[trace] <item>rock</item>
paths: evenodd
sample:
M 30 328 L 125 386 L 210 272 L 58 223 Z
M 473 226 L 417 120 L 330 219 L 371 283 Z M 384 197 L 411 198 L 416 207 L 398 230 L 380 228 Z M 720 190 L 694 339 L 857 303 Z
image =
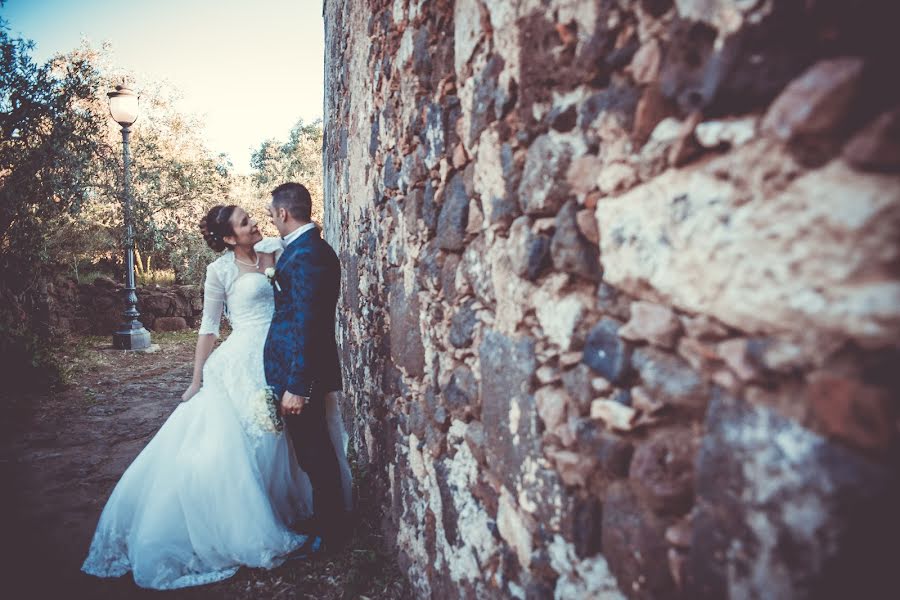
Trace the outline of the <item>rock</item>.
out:
M 532 378 L 537 368 L 534 341 L 528 338 L 510 337 L 489 329 L 484 334 L 479 349 L 481 372 L 482 421 L 490 436 L 486 444 L 486 453 L 491 470 L 501 478 L 510 489 L 516 489 L 518 474 L 525 460 L 539 451 L 540 439 L 536 430 L 536 412 L 534 398 L 530 391 Z
M 564 274 L 556 273 L 547 278 L 544 283 L 533 296 L 536 315 L 544 334 L 550 343 L 565 351 L 580 344 L 576 334 L 576 328 L 580 325 L 591 305 L 591 297 L 585 292 L 576 290 L 569 292 L 563 291 L 567 283 L 567 278 Z
M 99 275 L 93 280 L 93 285 L 98 288 L 113 289 L 119 286 L 112 278 L 105 275 Z
M 725 363 L 738 377 L 742 381 L 750 381 L 758 378 L 760 374 L 759 370 L 752 360 L 749 352 L 750 346 L 750 341 L 742 337 L 720 342 L 717 347 L 717 354 Z
M 576 430 L 576 438 L 580 452 L 591 456 L 595 458 L 599 476 L 608 481 L 627 477 L 631 459 L 633 455 L 633 445 L 621 437 L 605 430 L 596 422 L 588 420 L 582 420 Z
M 162 332 L 182 331 L 188 329 L 187 321 L 182 317 L 157 317 L 153 322 L 154 330 Z
M 573 159 L 567 171 L 566 177 L 572 192 L 577 195 L 583 195 L 596 189 L 598 176 L 604 164 L 603 160 L 598 156 L 593 154 L 589 154 Z
M 425 289 L 431 289 L 438 290 L 441 283 L 442 268 L 444 257 L 435 240 L 431 240 L 423 246 L 421 251 L 418 265 L 416 271 L 418 276 L 417 280 L 420 286 Z
M 466 153 L 465 149 L 462 143 L 460 143 L 455 146 L 452 157 L 452 162 L 454 169 L 462 169 L 466 165 L 468 161 L 468 157 Z
M 657 433 L 646 442 L 638 446 L 632 458 L 629 477 L 633 488 L 647 506 L 659 514 L 683 514 L 691 508 L 693 497 L 693 467 L 696 450 L 694 435 L 688 430 L 674 430 Z
M 665 537 L 667 542 L 678 548 L 685 549 L 690 549 L 693 532 L 689 518 L 685 518 L 677 522 L 666 529 Z
M 865 451 L 880 452 L 886 451 L 898 434 L 895 424 L 898 415 L 893 407 L 890 395 L 887 390 L 867 384 L 856 379 L 845 377 L 825 371 L 819 371 L 808 376 L 809 386 L 806 391 L 806 398 L 815 418 L 826 434 Z
M 619 162 L 614 162 L 603 167 L 598 174 L 596 181 L 597 187 L 602 195 L 607 195 L 622 191 L 631 188 L 637 183 L 638 179 L 637 173 L 633 167 L 625 163 Z
M 459 270 L 465 280 L 471 287 L 471 291 L 482 304 L 490 306 L 495 303 L 495 294 L 493 286 L 493 262 L 488 258 L 490 250 L 486 246 L 484 235 L 477 237 L 468 244 L 463 254 Z M 464 294 L 461 286 L 457 293 Z
M 520 566 L 526 569 L 530 566 L 533 545 L 532 538 L 523 518 L 519 512 L 514 499 L 504 487 L 500 495 L 497 514 L 497 525 L 500 535 L 514 550 Z
M 844 148 L 843 153 L 844 158 L 854 167 L 865 170 L 892 172 L 900 171 L 900 107 L 881 115 L 857 133 Z
M 600 377 L 595 377 L 591 379 L 591 387 L 596 393 L 603 394 L 609 392 L 612 388 L 611 383 L 604 378 Z
M 760 334 L 796 335 L 823 329 L 836 338 L 853 339 L 867 348 L 900 339 L 900 284 L 891 276 L 888 257 L 900 255 L 896 223 L 900 216 L 900 186 L 896 177 L 858 173 L 837 160 L 824 167 L 788 181 L 770 194 L 759 186 L 739 189 L 732 183 L 700 169 L 670 170 L 648 183 L 598 205 L 597 216 L 605 281 L 621 290 L 693 313 L 705 314 L 739 329 Z M 717 169 L 741 169 L 740 148 L 718 164 Z
M 583 353 L 583 362 L 605 378 L 614 384 L 621 382 L 629 372 L 630 348 L 618 335 L 620 323 L 605 316 L 591 330 L 587 337 Z
M 587 415 L 590 410 L 590 401 L 597 395 L 591 386 L 591 371 L 585 364 L 580 364 L 573 368 L 563 372 L 561 378 L 566 391 L 577 407 L 579 412 L 583 415 Z
M 690 317 L 686 316 L 681 318 L 686 334 L 691 337 L 700 340 L 718 340 L 723 339 L 729 335 L 728 329 L 713 318 L 706 315 L 699 315 L 694 317 Z
M 631 318 L 619 332 L 620 337 L 633 341 L 647 341 L 655 345 L 669 349 L 673 348 L 680 332 L 680 323 L 675 314 L 670 308 L 654 303 L 643 301 L 637 301 L 631 304 Z
M 466 79 L 465 68 L 484 33 L 482 25 L 482 10 L 481 3 L 476 0 L 462 0 L 454 5 L 453 23 L 454 29 L 453 35 L 454 53 L 454 67 L 459 81 Z
M 424 374 L 425 358 L 419 325 L 420 321 L 418 291 L 414 289 L 408 296 L 402 280 L 396 282 L 391 286 L 389 299 L 390 329 L 390 352 L 391 358 L 396 365 L 405 370 L 410 376 L 420 377 Z
M 459 541 L 459 535 L 458 524 L 460 516 L 454 501 L 454 482 L 452 481 L 454 474 L 448 466 L 448 461 L 436 460 L 434 463 L 434 472 L 441 502 L 441 521 L 444 528 L 444 533 L 448 543 L 454 546 L 458 545 Z
M 440 213 L 437 224 L 437 241 L 440 248 L 445 250 L 456 251 L 462 250 L 464 246 L 466 230 L 468 223 L 469 197 L 466 192 L 461 174 L 456 173 L 447 184 Z
M 457 348 L 462 348 L 470 346 L 473 340 L 476 327 L 478 323 L 478 319 L 474 307 L 474 300 L 470 299 L 462 304 L 459 308 L 457 312 L 451 320 L 449 338 L 450 343 Z
M 554 267 L 559 270 L 574 274 L 592 281 L 599 281 L 602 275 L 599 260 L 597 246 L 591 243 L 580 234 L 576 221 L 577 205 L 574 200 L 570 200 L 560 209 L 555 222 L 556 229 L 552 239 L 550 249 Z
M 695 411 L 704 410 L 709 398 L 709 389 L 707 385 L 689 365 L 679 357 L 650 347 L 636 349 L 632 356 L 632 365 L 640 375 L 643 387 L 649 395 L 667 404 Z
M 652 415 L 661 410 L 666 404 L 656 399 L 646 390 L 642 387 L 638 386 L 631 389 L 632 406 L 637 410 L 647 415 Z
M 752 140 L 755 136 L 758 119 L 754 117 L 746 117 L 741 119 L 700 122 L 693 133 L 700 145 L 706 148 L 716 148 L 723 146 L 736 147 Z
M 438 218 L 441 208 L 441 202 L 445 191 L 442 187 L 440 197 L 436 192 L 433 182 L 429 178 L 424 185 L 422 202 L 421 217 L 426 228 L 429 233 L 433 234 L 437 231 Z
M 443 387 L 442 392 L 445 401 L 448 407 L 454 415 L 464 414 L 469 409 L 475 410 L 478 404 L 478 384 L 471 370 L 465 364 L 455 367 L 447 384 Z
M 471 109 L 464 112 L 464 118 L 468 118 L 469 126 L 465 140 L 467 147 L 471 148 L 488 125 L 497 118 L 497 112 L 501 112 L 496 105 L 498 98 L 503 101 L 505 93 L 499 84 L 499 74 L 503 71 L 504 61 L 500 56 L 493 54 L 471 80 L 472 90 Z
M 538 389 L 535 394 L 535 401 L 538 413 L 544 424 L 546 430 L 551 431 L 554 429 L 566 419 L 567 411 L 570 400 L 565 391 L 559 388 L 550 386 L 546 386 Z
M 587 485 L 587 482 L 594 468 L 594 463 L 590 458 L 574 452 L 566 450 L 557 450 L 550 453 L 550 458 L 555 463 L 556 469 L 563 483 L 568 486 L 576 486 L 583 487 Z
M 424 165 L 424 152 L 421 146 L 416 146 L 415 150 L 409 153 L 403 157 L 398 183 L 401 192 L 408 193 L 412 187 L 420 183 L 427 175 Z
M 678 355 L 685 359 L 690 366 L 695 370 L 707 375 L 711 373 L 721 366 L 720 356 L 714 344 L 705 342 L 689 337 L 682 337 L 679 341 L 677 349 Z
M 651 38 L 647 43 L 643 44 L 635 54 L 630 65 L 630 69 L 632 76 L 637 83 L 642 84 L 651 84 L 655 82 L 659 72 L 662 56 L 659 42 L 655 38 Z
M 598 244 L 599 240 L 599 233 L 593 211 L 589 209 L 581 209 L 576 214 L 576 221 L 579 231 L 584 238 L 593 244 Z
M 513 270 L 519 276 L 531 281 L 536 280 L 541 273 L 550 263 L 550 237 L 532 233 L 529 217 L 522 216 L 514 220 L 510 228 L 509 246 L 509 256 Z
M 676 121 L 671 118 L 673 114 L 673 108 L 661 92 L 658 84 L 650 84 L 644 90 L 636 108 L 632 138 L 637 147 L 643 146 L 649 139 L 654 138 L 655 145 L 664 146 L 669 142 L 673 142 L 676 136 L 665 135 L 669 130 L 671 124 Z M 660 126 L 664 127 L 657 132 Z
M 556 213 L 568 197 L 568 187 L 565 176 L 572 158 L 573 150 L 569 144 L 549 135 L 542 135 L 535 139 L 529 147 L 518 192 L 519 199 L 523 212 L 533 216 L 552 215 Z
M 649 511 L 645 511 L 624 482 L 615 482 L 610 487 L 604 500 L 601 529 L 602 551 L 622 590 L 628 590 L 628 597 L 646 600 L 675 597 L 674 582 L 669 572 L 667 557 L 668 547 L 664 539 L 666 523 Z
M 475 458 L 479 463 L 484 464 L 485 460 L 485 437 L 483 424 L 479 421 L 471 421 L 466 426 L 464 437 L 466 443 Z
M 597 289 L 597 308 L 603 313 L 616 319 L 627 321 L 630 317 L 631 309 L 631 301 L 627 296 L 605 282 L 601 282 Z
M 740 596 L 765 597 L 777 589 L 780 597 L 822 597 L 826 598 L 885 597 L 883 591 L 895 588 L 898 581 L 895 557 L 900 524 L 895 511 L 900 502 L 900 472 L 893 466 L 878 463 L 815 434 L 766 407 L 747 403 L 719 391 L 712 400 L 706 419 L 704 437 L 697 462 L 695 484 L 697 504 L 693 518 L 693 536 L 688 564 L 686 598 L 708 599 Z M 728 550 L 740 547 L 741 553 Z
M 858 90 L 864 67 L 863 59 L 845 57 L 818 62 L 789 84 L 770 107 L 762 123 L 763 131 L 768 132 L 785 141 L 807 135 L 825 134 L 842 126 Z
M 599 419 L 605 422 L 608 427 L 623 431 L 630 431 L 633 427 L 637 412 L 632 408 L 614 400 L 608 400 L 598 399 L 591 402 L 590 417 L 593 419 Z
M 441 104 L 435 102 L 428 105 L 425 114 L 425 125 L 421 134 L 421 138 L 425 154 L 425 164 L 428 169 L 434 168 L 445 154 L 445 149 L 447 145 L 445 130 L 447 117 Z M 377 129 L 373 129 L 373 136 L 377 136 Z M 372 142 L 377 145 L 377 137 Z
M 560 379 L 560 374 L 555 368 L 549 365 L 544 365 L 537 369 L 536 376 L 538 382 L 545 385 L 558 382 Z
M 489 128 L 481 135 L 474 170 L 474 189 L 481 197 L 485 218 L 488 224 L 508 227 L 521 213 L 517 197 L 517 191 L 520 172 L 518 168 L 510 145 L 500 141 L 498 131 Z
M 382 171 L 382 184 L 385 189 L 397 189 L 399 185 L 400 173 L 395 163 L 393 155 L 387 155 Z

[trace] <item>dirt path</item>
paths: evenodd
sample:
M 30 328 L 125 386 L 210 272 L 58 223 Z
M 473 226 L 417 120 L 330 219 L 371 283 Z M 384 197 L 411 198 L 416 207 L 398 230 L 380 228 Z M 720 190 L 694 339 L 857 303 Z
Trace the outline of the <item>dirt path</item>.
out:
M 104 503 L 119 477 L 177 405 L 179 397 L 190 381 L 193 341 L 190 335 L 156 336 L 162 350 L 154 354 L 128 354 L 108 349 L 106 339 L 85 338 L 72 345 L 63 358 L 70 366 L 72 384 L 66 392 L 19 400 L 4 415 L 0 470 L 3 527 L 1 564 L 6 576 L 0 582 L 0 596 L 12 598 L 226 598 L 401 598 L 407 596 L 402 579 L 385 555 L 374 524 L 376 517 L 363 498 L 356 538 L 338 556 L 312 562 L 293 561 L 275 570 L 243 569 L 231 580 L 205 587 L 167 593 L 149 592 L 136 587 L 129 576 L 114 580 L 102 580 L 84 575 L 79 570 Z

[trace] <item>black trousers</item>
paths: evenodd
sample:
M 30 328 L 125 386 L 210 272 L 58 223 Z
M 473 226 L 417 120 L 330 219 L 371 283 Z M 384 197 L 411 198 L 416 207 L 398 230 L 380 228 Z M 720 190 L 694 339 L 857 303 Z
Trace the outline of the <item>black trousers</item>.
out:
M 285 415 L 284 420 L 286 429 L 290 437 L 298 463 L 310 478 L 313 494 L 313 533 L 320 535 L 327 542 L 337 543 L 344 533 L 345 515 L 340 471 L 334 447 L 329 435 L 325 414 L 325 404 L 324 393 L 314 393 L 299 415 Z

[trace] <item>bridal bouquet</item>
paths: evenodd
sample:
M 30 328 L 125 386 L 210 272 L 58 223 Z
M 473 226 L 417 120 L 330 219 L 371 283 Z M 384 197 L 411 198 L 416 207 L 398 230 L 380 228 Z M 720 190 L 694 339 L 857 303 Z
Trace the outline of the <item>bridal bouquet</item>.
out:
M 279 398 L 277 398 L 273 388 L 267 386 L 256 393 L 251 400 L 251 412 L 254 423 L 262 430 L 273 433 L 282 431 L 283 427 L 283 421 L 279 412 Z

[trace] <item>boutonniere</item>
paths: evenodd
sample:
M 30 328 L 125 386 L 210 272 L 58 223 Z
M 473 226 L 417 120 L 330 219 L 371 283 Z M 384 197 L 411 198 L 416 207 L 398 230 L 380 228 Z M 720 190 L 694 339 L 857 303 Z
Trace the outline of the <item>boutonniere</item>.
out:
M 276 269 L 273 267 L 267 267 L 264 272 L 269 281 L 278 292 L 282 291 L 279 283 L 276 278 Z

